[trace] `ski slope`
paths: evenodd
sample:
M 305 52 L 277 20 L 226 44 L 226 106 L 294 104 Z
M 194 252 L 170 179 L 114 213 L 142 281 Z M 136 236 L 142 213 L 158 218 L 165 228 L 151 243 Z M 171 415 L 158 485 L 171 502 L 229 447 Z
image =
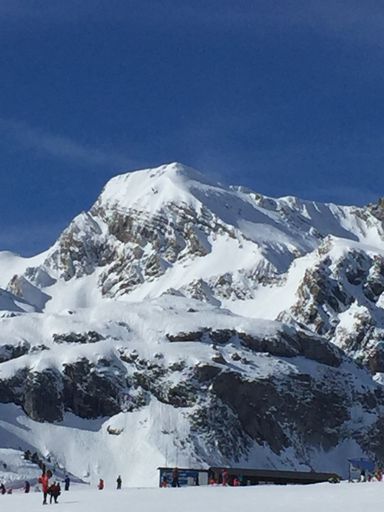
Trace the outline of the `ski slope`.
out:
M 236 510 L 243 512 L 259 511 L 266 512 L 359 512 L 363 509 L 367 512 L 381 510 L 384 496 L 384 483 L 376 483 L 354 484 L 322 484 L 303 486 L 278 486 L 268 485 L 264 486 L 232 488 L 212 487 L 170 489 L 124 489 L 120 491 L 106 489 L 102 491 L 92 490 L 71 490 L 60 495 L 58 509 L 63 512 L 104 512 L 109 509 L 118 512 L 190 512 L 232 512 Z M 42 497 L 40 493 L 23 494 L 15 491 L 13 495 L 0 496 L 0 509 L 9 512 L 37 512 L 42 510 Z

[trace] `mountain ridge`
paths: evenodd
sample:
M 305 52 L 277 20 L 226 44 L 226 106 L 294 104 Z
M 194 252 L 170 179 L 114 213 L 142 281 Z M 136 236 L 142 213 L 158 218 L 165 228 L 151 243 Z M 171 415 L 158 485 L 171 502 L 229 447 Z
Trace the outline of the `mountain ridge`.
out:
M 133 486 L 146 483 L 133 472 L 151 471 L 173 452 L 172 464 L 188 463 L 221 465 L 236 464 L 343 471 L 345 456 L 372 456 L 383 462 L 384 364 L 384 229 L 380 204 L 364 207 L 342 206 L 306 201 L 290 197 L 275 199 L 242 188 L 217 185 L 189 167 L 174 163 L 118 176 L 109 181 L 89 211 L 77 215 L 49 250 L 29 260 L 0 252 L 0 310 L 0 400 L 6 419 L 0 422 L 0 431 L 15 432 L 20 446 L 28 441 L 20 425 L 27 424 L 36 450 L 52 453 L 71 473 L 94 482 L 105 472 L 118 472 Z M 71 453 L 84 450 L 84 462 L 97 437 L 103 455 L 89 469 L 85 461 L 77 473 Z M 128 450 L 134 461 L 132 468 L 124 467 L 119 451 L 133 431 L 137 445 L 144 448 L 140 457 L 133 447 Z M 51 445 L 59 426 L 71 448 L 68 453 Z M 82 426 L 81 446 L 69 436 L 79 434 L 72 421 Z M 122 433 L 111 441 L 111 429 Z M 97 433 L 90 427 L 97 420 Z M 104 460 L 110 449 L 111 461 Z

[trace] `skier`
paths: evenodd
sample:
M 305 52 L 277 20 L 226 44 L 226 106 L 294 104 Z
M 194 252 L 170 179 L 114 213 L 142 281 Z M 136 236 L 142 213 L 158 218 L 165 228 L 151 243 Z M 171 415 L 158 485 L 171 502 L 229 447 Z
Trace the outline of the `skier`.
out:
M 228 484 L 229 476 L 228 471 L 227 469 L 223 469 L 222 474 L 222 484 L 223 486 L 227 486 Z
M 6 489 L 3 483 L 1 483 L 0 486 L 0 492 L 2 495 L 6 494 Z
M 98 487 L 99 490 L 103 490 L 104 488 L 104 480 L 100 478 L 99 480 Z
M 122 485 L 122 480 L 120 475 L 119 475 L 116 481 L 117 483 L 117 490 L 120 490 Z
M 25 493 L 29 493 L 30 491 L 30 485 L 29 481 L 25 481 L 24 491 Z
M 67 491 L 69 490 L 70 484 L 70 479 L 68 475 L 66 475 L 65 478 L 64 483 L 65 485 L 64 490 Z
M 179 471 L 177 467 L 176 466 L 173 470 L 172 475 L 172 487 L 180 487 L 179 480 Z
M 38 482 L 42 485 L 43 499 L 43 504 L 47 504 L 47 498 L 49 487 L 49 479 L 52 475 L 51 471 L 49 469 L 46 473 L 42 473 L 42 474 L 39 478 Z

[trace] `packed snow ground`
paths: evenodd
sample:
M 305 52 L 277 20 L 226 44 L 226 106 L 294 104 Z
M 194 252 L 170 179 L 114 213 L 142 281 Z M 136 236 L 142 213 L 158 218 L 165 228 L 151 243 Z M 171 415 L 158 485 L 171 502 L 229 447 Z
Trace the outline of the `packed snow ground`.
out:
M 334 484 L 322 484 L 303 486 L 275 486 L 271 485 L 240 488 L 207 487 L 171 489 L 124 489 L 120 491 L 106 489 L 102 491 L 92 490 L 72 490 L 59 496 L 59 509 L 63 512 L 103 512 L 108 509 L 117 512 L 181 512 L 232 512 L 236 510 L 243 512 L 252 511 L 275 512 L 338 512 L 342 511 L 355 512 L 381 510 L 384 497 L 384 483 L 369 483 L 353 484 L 343 483 L 338 485 Z M 36 512 L 42 509 L 42 493 L 23 494 L 16 492 L 12 495 L 0 496 L 0 508 L 6 512 Z

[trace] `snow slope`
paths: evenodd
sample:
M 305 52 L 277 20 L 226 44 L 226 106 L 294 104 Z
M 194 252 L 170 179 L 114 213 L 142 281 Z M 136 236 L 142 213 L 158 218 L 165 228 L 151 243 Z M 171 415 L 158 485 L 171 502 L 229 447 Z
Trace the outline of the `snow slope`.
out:
M 140 301 L 174 292 L 225 307 L 244 316 L 275 318 L 294 304 L 298 289 L 308 266 L 319 261 L 318 251 L 329 237 L 344 245 L 347 253 L 354 241 L 364 252 L 366 247 L 383 256 L 383 223 L 368 209 L 307 201 L 291 197 L 273 199 L 240 187 L 226 187 L 209 181 L 200 173 L 177 162 L 154 168 L 120 175 L 109 181 L 90 211 L 77 216 L 47 253 L 26 260 L 9 253 L 0 253 L 0 286 L 6 287 L 15 274 L 24 276 L 24 281 L 16 280 L 9 285 L 9 291 L 20 296 L 40 310 L 45 307 L 51 312 L 69 308 L 93 306 L 100 298 L 120 296 L 129 301 Z M 39 297 L 32 285 L 43 291 L 45 296 Z
M 165 296 L 160 299 L 137 304 L 107 299 L 97 307 L 52 314 L 30 314 L 1 320 L 0 343 L 6 344 L 12 339 L 16 347 L 27 346 L 27 352 L 0 364 L 0 386 L 4 394 L 14 393 L 12 379 L 22 378 L 20 395 L 13 395 L 16 403 L 22 403 L 34 421 L 13 404 L 0 404 L 0 439 L 3 447 L 36 450 L 45 457 L 52 454 L 62 468 L 93 484 L 102 476 L 109 485 L 121 473 L 127 485 L 154 486 L 157 481 L 156 468 L 161 465 L 200 466 L 238 464 L 244 467 L 257 465 L 266 468 L 283 467 L 344 472 L 346 456 L 363 456 L 364 452 L 357 439 L 347 438 L 356 432 L 358 436 L 377 421 L 377 410 L 365 416 L 357 395 L 374 393 L 377 387 L 368 373 L 356 367 L 347 360 L 338 360 L 328 347 L 323 355 L 284 357 L 284 350 L 290 350 L 289 339 L 294 340 L 295 329 L 273 321 L 248 319 L 197 301 L 178 297 Z M 348 422 L 342 420 L 340 438 L 333 439 L 334 447 L 306 446 L 294 436 L 277 450 L 270 447 L 267 442 L 251 440 L 249 435 L 238 431 L 237 421 L 230 413 L 224 432 L 213 433 L 221 421 L 215 415 L 215 400 L 206 377 L 199 383 L 199 372 L 205 369 L 226 378 L 241 379 L 245 386 L 259 382 L 262 386 L 257 392 L 262 397 L 266 393 L 263 382 L 275 381 L 282 397 L 287 383 L 301 377 L 324 393 L 342 393 L 347 380 L 356 398 L 356 410 Z M 99 394 L 111 394 L 116 401 L 114 414 L 92 419 L 92 410 L 80 404 Z M 70 368 L 75 369 L 85 361 L 88 366 L 69 385 L 78 387 L 78 399 L 63 398 L 61 388 L 67 385 L 60 376 Z M 264 340 L 262 350 L 244 350 L 236 332 L 246 333 L 249 339 Z M 308 391 L 304 389 L 306 400 L 313 403 L 305 414 L 313 415 L 328 395 L 309 397 Z M 200 432 L 194 425 L 194 419 L 207 405 L 211 412 Z M 285 412 L 280 426 L 290 437 L 293 423 L 301 421 L 293 412 L 288 424 Z M 274 409 L 274 398 L 267 395 L 252 414 L 264 407 L 268 416 Z M 35 391 L 36 379 L 43 375 L 53 376 L 41 391 Z M 92 331 L 101 336 L 94 341 L 73 337 L 73 333 L 88 333 Z M 88 386 L 87 378 L 93 374 L 98 375 L 97 388 L 82 393 Z M 192 333 L 189 341 L 169 342 L 183 333 Z M 273 348 L 282 334 L 287 337 L 275 354 Z M 265 429 L 265 435 L 276 436 L 267 425 L 256 430 Z M 226 385 L 221 390 L 224 400 L 232 385 Z M 216 335 L 219 346 L 209 337 L 210 329 Z M 110 411 L 108 403 L 102 403 L 100 411 Z M 108 386 L 117 379 L 118 385 L 111 392 Z M 316 360 L 327 362 L 337 367 L 319 364 Z M 344 402 L 326 407 L 341 408 Z M 235 421 L 233 434 L 230 429 L 230 421 Z M 268 353 L 270 340 L 273 356 Z M 74 415 L 70 410 L 75 410 L 82 418 Z M 47 417 L 51 418 L 50 422 L 40 422 Z M 292 397 L 292 390 L 288 387 L 288 396 Z M 183 403 L 178 400 L 186 393 Z M 343 400 L 351 401 L 347 394 Z
M 41 474 L 41 470 L 35 465 L 30 462 L 24 460 L 23 456 L 23 452 L 13 449 L 6 449 L 2 448 L 0 451 L 0 482 L 4 483 L 8 489 L 9 485 L 13 488 L 23 487 L 25 480 L 29 480 L 31 484 L 37 482 L 38 478 Z M 3 444 L 5 444 L 5 440 L 3 437 Z
M 40 254 L 36 256 L 28 258 L 23 257 L 8 251 L 0 251 L 0 288 L 6 287 L 11 279 L 15 274 L 23 274 L 28 267 L 33 267 L 41 264 L 44 260 L 46 252 Z

